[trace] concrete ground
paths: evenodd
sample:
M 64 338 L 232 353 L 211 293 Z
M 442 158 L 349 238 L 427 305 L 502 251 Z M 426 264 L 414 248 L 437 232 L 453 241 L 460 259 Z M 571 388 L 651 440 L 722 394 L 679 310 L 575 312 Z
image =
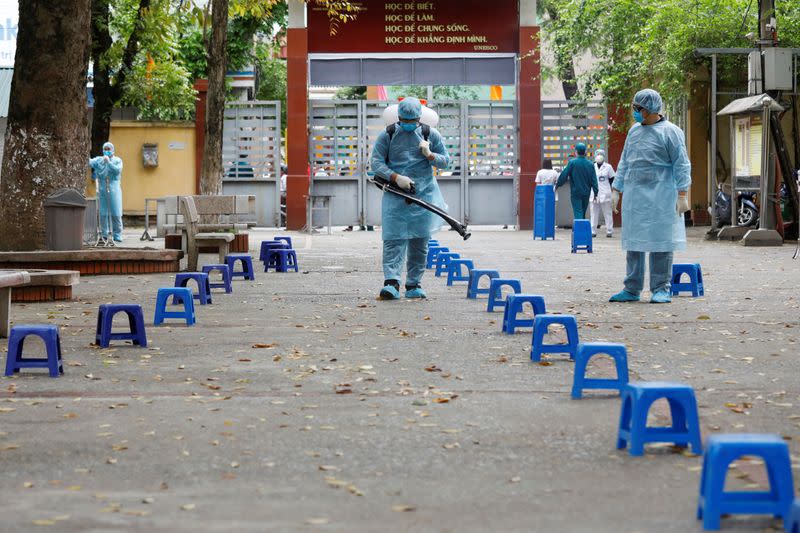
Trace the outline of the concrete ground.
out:
M 56 380 L 34 370 L 0 381 L 0 506 L 4 531 L 29 531 L 50 527 L 62 531 L 384 531 L 688 532 L 702 530 L 695 516 L 701 458 L 664 446 L 651 446 L 642 458 L 615 449 L 620 400 L 613 394 L 589 393 L 582 401 L 570 400 L 573 364 L 557 355 L 540 365 L 529 362 L 530 333 L 501 334 L 501 312 L 486 313 L 484 300 L 466 300 L 464 284 L 448 288 L 444 279 L 425 274 L 426 301 L 376 302 L 382 282 L 380 232 L 336 232 L 332 234 L 292 234 L 302 268 L 299 274 L 258 273 L 255 281 L 236 281 L 233 294 L 214 294 L 214 304 L 198 308 L 198 325 L 148 326 L 149 347 L 143 349 L 117 342 L 108 350 L 93 346 L 97 306 L 103 302 L 139 303 L 151 324 L 157 287 L 172 286 L 171 274 L 83 277 L 72 302 L 12 306 L 14 322 L 60 324 L 66 375 Z M 680 380 L 695 388 L 703 432 L 769 432 L 783 435 L 791 447 L 796 479 L 800 452 L 800 362 L 797 357 L 799 264 L 791 259 L 794 247 L 756 249 L 702 240 L 702 230 L 693 229 L 688 250 L 677 254 L 676 262 L 702 262 L 706 289 L 705 298 L 679 297 L 668 305 L 607 303 L 608 296 L 621 288 L 625 260 L 617 239 L 597 238 L 593 254 L 569 254 L 569 233 L 559 229 L 556 241 L 532 241 L 530 232 L 477 230 L 466 243 L 451 231 L 437 237 L 477 265 L 521 280 L 524 291 L 545 295 L 549 311 L 576 314 L 582 340 L 626 343 L 632 380 Z M 767 486 L 764 470 L 756 461 L 743 460 L 730 472 L 732 486 Z M 722 525 L 730 531 L 778 531 L 782 524 L 768 517 L 727 518 Z M 653 423 L 666 424 L 669 411 L 659 404 L 650 412 Z M 601 358 L 591 372 L 612 375 L 612 366 Z M 275 232 L 252 233 L 253 256 L 259 241 Z M 140 232 L 131 231 L 126 242 L 137 244 Z M 38 341 L 29 344 L 30 353 L 42 353 Z

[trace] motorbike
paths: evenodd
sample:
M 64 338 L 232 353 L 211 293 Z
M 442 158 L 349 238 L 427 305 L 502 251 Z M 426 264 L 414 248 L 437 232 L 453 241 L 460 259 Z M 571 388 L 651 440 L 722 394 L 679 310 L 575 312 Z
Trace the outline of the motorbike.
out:
M 759 218 L 759 210 L 756 203 L 756 192 L 742 191 L 737 194 L 736 225 L 740 227 L 747 227 L 757 225 Z M 731 224 L 731 211 L 732 207 L 730 194 L 725 193 L 721 186 L 719 186 L 715 197 L 714 208 L 718 228 Z

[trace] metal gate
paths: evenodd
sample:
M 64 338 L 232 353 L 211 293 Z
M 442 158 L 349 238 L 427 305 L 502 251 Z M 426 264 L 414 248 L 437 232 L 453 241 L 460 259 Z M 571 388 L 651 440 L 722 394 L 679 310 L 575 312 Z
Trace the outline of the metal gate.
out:
M 226 103 L 223 127 L 223 194 L 249 194 L 256 196 L 256 223 L 261 226 L 278 226 L 280 222 L 281 114 L 280 101 L 248 101 Z
M 551 159 L 554 166 L 565 167 L 570 157 L 574 157 L 574 145 L 580 141 L 587 145 L 587 155 L 592 157 L 597 149 L 607 149 L 607 116 L 605 107 L 599 100 L 586 103 L 573 101 L 542 101 L 541 111 L 542 123 L 542 157 Z
M 517 216 L 516 196 L 518 175 L 517 115 L 515 102 L 488 101 L 432 101 L 427 104 L 440 115 L 438 128 L 451 157 L 451 166 L 445 170 L 434 170 L 450 213 L 470 223 L 479 225 L 516 224 Z M 381 220 L 381 192 L 366 181 L 372 148 L 378 136 L 386 128 L 380 116 L 389 101 L 311 100 L 309 104 L 309 159 L 311 166 L 313 194 L 331 195 L 333 225 L 379 225 Z

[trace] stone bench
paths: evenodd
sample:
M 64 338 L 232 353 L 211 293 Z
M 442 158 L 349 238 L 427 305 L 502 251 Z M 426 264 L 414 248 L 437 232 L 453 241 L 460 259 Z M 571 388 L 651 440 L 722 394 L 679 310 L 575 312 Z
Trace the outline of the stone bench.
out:
M 6 271 L 0 270 L 0 338 L 7 338 L 9 333 L 10 323 L 11 291 L 12 287 L 25 285 L 31 281 L 29 273 L 25 271 Z

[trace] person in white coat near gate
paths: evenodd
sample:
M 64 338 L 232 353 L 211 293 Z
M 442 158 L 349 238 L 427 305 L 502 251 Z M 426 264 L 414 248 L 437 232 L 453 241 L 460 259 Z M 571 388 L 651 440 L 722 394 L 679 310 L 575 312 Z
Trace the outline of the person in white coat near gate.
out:
M 606 237 L 613 238 L 612 190 L 611 192 L 611 184 L 615 176 L 615 172 L 612 166 L 605 161 L 605 154 L 604 150 L 600 149 L 596 151 L 595 160 L 595 167 L 598 183 L 598 192 L 597 196 L 592 195 L 590 199 L 590 212 L 592 231 L 592 235 L 596 237 L 596 229 L 598 226 L 599 216 L 602 211 L 606 229 Z

